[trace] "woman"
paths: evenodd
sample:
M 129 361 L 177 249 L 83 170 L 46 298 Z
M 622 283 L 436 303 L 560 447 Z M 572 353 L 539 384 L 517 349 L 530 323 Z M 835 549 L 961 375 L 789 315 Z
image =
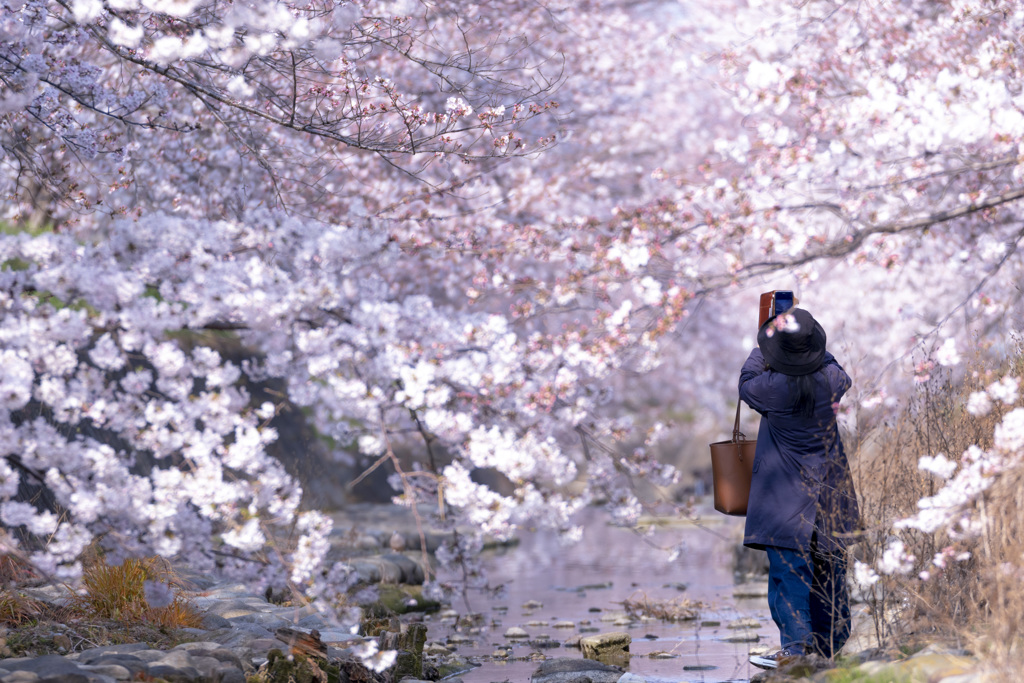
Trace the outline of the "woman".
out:
M 829 658 L 839 651 L 849 636 L 850 616 L 846 584 L 845 539 L 854 531 L 859 515 L 848 463 L 839 435 L 835 415 L 839 400 L 852 384 L 849 376 L 826 349 L 826 333 L 806 309 L 793 309 L 766 322 L 758 332 L 758 347 L 753 350 L 740 371 L 739 397 L 762 416 L 758 436 L 743 544 L 769 552 L 769 606 L 781 637 L 781 650 L 769 655 L 750 657 L 751 664 L 763 668 L 775 668 L 784 657 L 817 654 Z

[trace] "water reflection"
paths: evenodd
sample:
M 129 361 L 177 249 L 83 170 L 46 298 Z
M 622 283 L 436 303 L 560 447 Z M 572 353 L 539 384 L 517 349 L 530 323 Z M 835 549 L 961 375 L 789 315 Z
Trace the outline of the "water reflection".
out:
M 474 611 L 484 614 L 484 625 L 470 643 L 459 645 L 460 655 L 491 656 L 497 647 L 511 647 L 513 658 L 525 658 L 538 651 L 549 657 L 581 657 L 578 649 L 561 647 L 548 649 L 503 638 L 508 627 L 523 627 L 534 642 L 546 636 L 560 643 L 581 632 L 627 631 L 632 637 L 629 670 L 651 681 L 713 681 L 747 680 L 752 672 L 746 659 L 751 645 L 776 646 L 777 635 L 764 598 L 734 599 L 734 581 L 731 569 L 732 547 L 741 535 L 742 520 L 725 518 L 712 511 L 704 516 L 709 528 L 678 526 L 659 529 L 647 540 L 630 531 L 605 525 L 598 510 L 590 513 L 583 542 L 564 547 L 553 533 L 524 533 L 518 546 L 488 554 L 486 564 L 492 584 L 505 583 L 507 593 L 497 598 L 471 595 L 469 608 L 456 602 L 458 612 Z M 688 598 L 704 603 L 697 620 L 672 623 L 655 620 L 624 625 L 610 620 L 615 612 L 623 612 L 623 601 L 645 598 L 652 600 Z M 527 681 L 538 665 L 537 661 L 492 662 L 461 676 L 466 683 L 488 683 L 502 681 Z M 430 625 L 431 639 L 438 640 L 455 633 L 455 626 Z M 755 620 L 755 628 L 744 631 L 728 628 L 730 623 L 742 618 Z M 724 638 L 758 635 L 760 643 L 725 642 Z M 683 551 L 670 563 L 665 548 L 682 544 Z M 557 622 L 573 621 L 574 629 L 553 628 Z M 524 610 L 523 605 L 531 600 L 542 603 L 542 607 Z M 649 657 L 658 651 L 675 656 L 663 659 Z

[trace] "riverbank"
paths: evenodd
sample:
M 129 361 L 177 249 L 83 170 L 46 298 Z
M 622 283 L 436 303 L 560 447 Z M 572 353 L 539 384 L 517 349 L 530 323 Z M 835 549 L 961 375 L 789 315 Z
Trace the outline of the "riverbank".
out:
M 963 651 L 926 643 L 901 651 L 879 650 L 866 604 L 856 605 L 857 629 L 836 669 L 816 671 L 806 666 L 764 674 L 748 665 L 748 655 L 776 648 L 777 632 L 767 612 L 766 584 L 755 576 L 734 574 L 737 521 L 712 515 L 698 524 L 659 525 L 648 535 L 605 525 L 598 517 L 588 521 L 583 542 L 567 548 L 552 534 L 526 531 L 514 546 L 495 546 L 483 556 L 491 587 L 504 586 L 500 593 L 480 592 L 455 597 L 447 605 L 409 605 L 409 596 L 393 584 L 405 584 L 409 592 L 424 578 L 419 550 L 391 551 L 388 547 L 396 532 L 411 546 L 422 534 L 394 511 L 366 508 L 336 520 L 337 553 L 355 552 L 350 559 L 366 585 L 378 586 L 378 593 L 397 596 L 391 607 L 405 613 L 384 628 L 425 627 L 420 680 L 453 675 L 463 683 L 599 681 L 664 683 L 793 680 L 795 676 L 832 683 L 861 680 L 942 681 L 946 683 L 985 681 L 979 661 Z M 341 678 L 342 662 L 354 668 L 355 649 L 377 636 L 357 636 L 332 624 L 313 608 L 279 604 L 279 596 L 255 593 L 244 585 L 191 577 L 196 589 L 191 599 L 203 616 L 200 627 L 163 634 L 160 642 L 110 642 L 131 637 L 105 625 L 106 634 L 58 621 L 8 633 L 8 640 L 23 637 L 0 663 L 0 683 L 34 683 L 51 679 L 98 683 L 131 680 L 216 683 L 267 680 L 274 651 L 289 652 L 280 630 L 318 634 L 328 670 Z M 630 652 L 608 664 L 586 660 L 578 645 L 581 638 L 608 633 L 626 634 Z M 27 590 L 25 596 L 52 606 L 55 612 L 69 596 L 64 588 L 46 587 Z M 35 650 L 25 648 L 24 636 L 36 638 Z M 377 680 L 372 672 L 359 668 L 364 681 Z M 672 560 L 666 549 L 674 544 L 680 553 Z

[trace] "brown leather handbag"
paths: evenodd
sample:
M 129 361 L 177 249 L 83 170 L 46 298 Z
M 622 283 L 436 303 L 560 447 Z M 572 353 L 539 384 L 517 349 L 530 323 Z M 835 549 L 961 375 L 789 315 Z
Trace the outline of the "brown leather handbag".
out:
M 740 402 L 738 400 L 732 440 L 710 443 L 712 465 L 714 508 L 727 515 L 746 516 L 756 445 L 756 440 L 749 440 L 739 431 L 740 419 Z

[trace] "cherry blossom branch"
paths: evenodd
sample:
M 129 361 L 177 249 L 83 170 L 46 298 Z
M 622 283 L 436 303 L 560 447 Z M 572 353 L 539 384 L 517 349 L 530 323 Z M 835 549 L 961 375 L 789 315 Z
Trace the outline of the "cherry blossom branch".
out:
M 745 262 L 739 272 L 752 277 L 783 269 L 792 269 L 818 260 L 839 258 L 851 254 L 861 247 L 866 239 L 875 235 L 891 235 L 926 230 L 933 226 L 945 223 L 1014 202 L 1024 197 L 1024 188 L 1017 188 L 975 203 L 932 214 L 910 221 L 871 225 L 846 236 L 840 240 L 816 249 L 812 247 L 796 258 L 778 261 Z M 848 217 L 845 222 L 851 224 L 861 222 Z M 818 205 L 835 211 L 834 205 Z

